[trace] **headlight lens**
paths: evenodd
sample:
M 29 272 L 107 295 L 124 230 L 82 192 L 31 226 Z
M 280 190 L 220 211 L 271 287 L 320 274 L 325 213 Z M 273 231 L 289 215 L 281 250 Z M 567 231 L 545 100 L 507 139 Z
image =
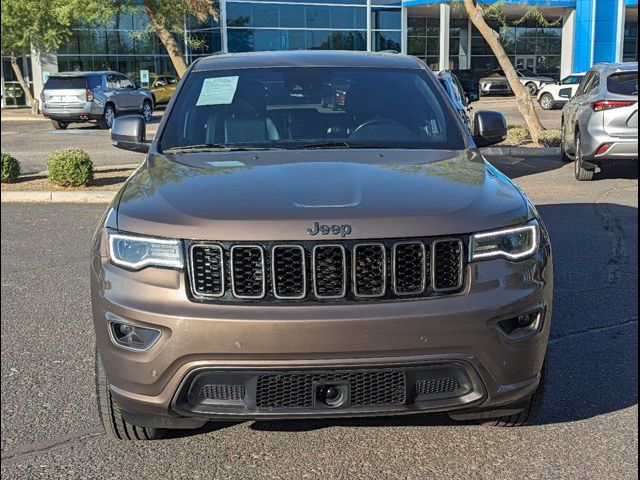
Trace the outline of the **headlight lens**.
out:
M 528 224 L 523 226 L 499 230 L 493 232 L 481 233 L 472 235 L 470 239 L 470 261 L 501 257 L 511 260 L 519 260 L 527 258 L 534 254 L 538 250 L 540 238 L 540 227 L 536 221 L 533 221 Z
M 108 232 L 109 257 L 114 264 L 133 270 L 138 270 L 150 266 L 176 268 L 182 268 L 184 264 L 182 244 L 179 240 L 136 236 L 127 234 Z

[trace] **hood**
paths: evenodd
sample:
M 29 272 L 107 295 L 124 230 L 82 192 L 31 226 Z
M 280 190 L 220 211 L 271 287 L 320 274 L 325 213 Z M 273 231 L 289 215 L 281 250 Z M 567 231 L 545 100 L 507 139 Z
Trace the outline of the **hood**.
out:
M 242 241 L 332 239 L 334 235 L 310 237 L 306 230 L 317 225 L 349 225 L 350 229 L 341 228 L 338 236 L 350 230 L 349 238 L 392 238 L 462 234 L 526 222 L 528 211 L 522 196 L 507 178 L 485 163 L 480 154 L 462 151 L 388 150 L 332 150 L 195 153 L 166 156 L 150 155 L 147 161 L 126 183 L 120 197 L 117 219 L 119 229 L 142 234 L 180 238 Z

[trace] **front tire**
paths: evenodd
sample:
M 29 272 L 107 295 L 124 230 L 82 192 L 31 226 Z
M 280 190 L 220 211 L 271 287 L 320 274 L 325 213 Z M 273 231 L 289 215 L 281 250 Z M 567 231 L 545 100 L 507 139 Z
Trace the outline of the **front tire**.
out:
M 561 160 L 568 163 L 574 161 L 568 154 L 566 150 L 566 128 L 563 120 L 561 127 L 561 143 L 560 147 L 561 151 Z
M 64 130 L 68 127 L 69 123 L 70 122 L 67 122 L 59 120 L 51 120 L 53 126 L 55 130 Z
M 537 94 L 538 90 L 538 88 L 535 83 L 531 82 L 530 82 L 525 85 L 525 86 L 528 90 L 531 96 L 535 96 Z
M 546 357 L 542 367 L 540 381 L 536 390 L 529 400 L 525 408 L 519 413 L 512 415 L 495 418 L 488 421 L 482 422 L 483 425 L 497 427 L 519 427 L 532 424 L 536 418 L 542 406 L 546 384 L 546 380 L 548 373 L 548 362 Z
M 548 93 L 544 93 L 540 98 L 539 103 L 541 107 L 545 110 L 551 110 L 553 109 L 555 105 L 555 101 L 552 95 Z
M 586 169 L 584 165 L 582 148 L 579 133 L 576 133 L 576 147 L 575 164 L 574 162 L 575 170 L 575 176 L 578 181 L 590 181 L 594 179 L 595 169 Z
M 157 440 L 163 438 L 166 430 L 154 428 L 137 426 L 130 423 L 124 418 L 118 406 L 112 398 L 107 379 L 96 347 L 94 354 L 95 364 L 95 383 L 98 409 L 100 420 L 107 434 L 112 438 L 123 441 Z

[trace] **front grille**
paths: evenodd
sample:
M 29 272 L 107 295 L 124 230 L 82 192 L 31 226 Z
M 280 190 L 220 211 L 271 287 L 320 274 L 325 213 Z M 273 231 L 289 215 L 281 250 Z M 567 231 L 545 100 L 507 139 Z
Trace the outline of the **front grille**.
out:
M 242 400 L 245 396 L 245 387 L 241 385 L 208 384 L 202 386 L 199 393 L 200 400 L 216 400 L 223 401 Z
M 451 393 L 456 391 L 461 388 L 458 378 L 453 377 L 445 377 L 441 378 L 420 379 L 416 383 L 416 393 L 419 395 L 431 395 L 443 393 Z
M 350 389 L 350 406 L 359 407 L 390 405 L 403 405 L 406 401 L 406 374 L 400 370 L 377 370 L 375 371 L 352 371 L 328 373 L 290 374 L 280 374 L 262 375 L 257 378 L 256 404 L 257 408 L 312 408 L 314 400 L 314 386 L 318 384 L 347 383 Z
M 459 292 L 464 285 L 465 257 L 465 244 L 460 238 L 418 239 L 398 241 L 389 240 L 365 242 L 349 241 L 334 244 L 307 242 L 288 244 L 267 243 L 250 245 L 225 242 L 194 242 L 189 245 L 189 272 L 192 297 L 200 301 L 319 301 L 393 299 L 435 296 Z

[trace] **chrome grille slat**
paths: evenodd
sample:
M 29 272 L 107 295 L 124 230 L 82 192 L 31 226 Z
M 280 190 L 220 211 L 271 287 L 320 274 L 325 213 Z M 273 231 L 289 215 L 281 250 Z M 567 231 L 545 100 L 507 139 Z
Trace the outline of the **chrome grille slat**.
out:
M 209 297 L 216 298 L 224 295 L 225 287 L 224 251 L 220 245 L 206 244 L 191 244 L 189 250 L 190 264 L 192 271 L 190 275 L 191 288 L 196 295 L 203 297 Z
M 439 239 L 432 242 L 432 286 L 434 291 L 439 292 L 444 292 L 457 290 L 462 286 L 463 276 L 463 243 L 458 239 Z
M 386 259 L 386 250 L 384 244 L 380 243 L 362 243 L 354 245 L 352 258 L 353 292 L 356 297 L 369 298 L 384 296 L 386 291 L 387 270 Z
M 429 251 L 423 242 L 417 242 L 398 242 L 393 245 L 392 267 L 393 280 L 392 282 L 395 295 L 412 295 L 421 294 L 427 287 L 430 283 L 430 274 L 429 270 L 430 260 Z
M 280 299 L 301 299 L 305 297 L 307 293 L 306 282 L 306 256 L 304 248 L 299 245 L 277 245 L 272 248 L 272 287 L 275 298 Z
M 324 299 L 337 299 L 342 298 L 346 295 L 347 285 L 347 268 L 346 251 L 344 245 L 316 245 L 313 249 L 312 257 L 314 293 L 317 298 Z
M 404 298 L 419 298 L 457 293 L 463 289 L 465 272 L 465 243 L 459 238 L 417 238 L 404 240 L 344 241 L 329 243 L 305 241 L 288 243 L 264 242 L 257 244 L 246 244 L 230 242 L 200 241 L 187 242 L 188 254 L 188 282 L 193 300 L 213 302 L 245 301 L 282 302 L 344 301 L 389 300 Z
M 235 297 L 242 299 L 259 299 L 264 297 L 266 293 L 265 258 L 264 251 L 262 247 L 258 245 L 235 245 L 230 249 L 231 277 L 231 282 L 232 292 Z

